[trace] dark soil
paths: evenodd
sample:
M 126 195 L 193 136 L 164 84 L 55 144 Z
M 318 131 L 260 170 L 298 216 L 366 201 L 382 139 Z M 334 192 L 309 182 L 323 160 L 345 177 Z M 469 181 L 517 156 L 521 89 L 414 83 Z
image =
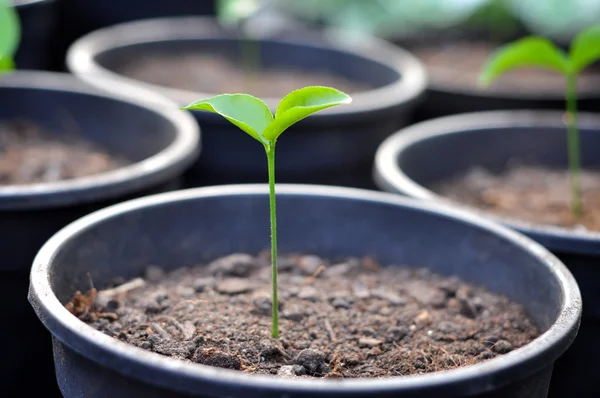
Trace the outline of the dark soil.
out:
M 110 155 L 102 149 L 76 136 L 70 135 L 60 136 L 47 131 L 39 125 L 26 121 L 13 121 L 9 122 L 0 122 L 0 184 L 11 185 L 51 182 L 87 176 L 107 171 L 121 167 L 129 163 L 123 159 Z
M 511 167 L 501 174 L 494 174 L 482 169 L 473 169 L 464 175 L 454 179 L 440 183 L 432 187 L 434 191 L 458 203 L 488 211 L 503 216 L 535 223 L 566 227 L 577 227 L 600 232 L 600 171 L 586 170 L 582 171 L 581 180 L 584 213 L 581 219 L 575 219 L 570 209 L 570 183 L 569 173 L 563 170 L 551 170 L 540 167 L 519 165 Z
M 493 84 L 486 88 L 478 87 L 478 78 L 489 56 L 499 46 L 490 42 L 460 41 L 451 43 L 417 46 L 411 50 L 427 67 L 431 81 L 437 85 L 445 87 L 460 87 L 470 90 L 481 90 L 485 92 L 498 93 L 556 94 L 560 95 L 564 92 L 565 84 L 564 77 L 557 73 L 537 68 L 530 68 L 515 70 L 498 78 Z M 600 71 L 596 67 L 583 72 L 578 79 L 578 89 L 580 93 L 600 91 Z
M 155 266 L 149 267 L 145 276 L 110 289 L 85 295 L 78 292 L 67 306 L 70 311 L 95 328 L 114 338 L 157 353 L 186 361 L 253 373 L 297 377 L 334 377 L 357 378 L 408 375 L 446 370 L 483 361 L 511 351 L 528 343 L 541 334 L 522 307 L 501 296 L 451 277 L 443 277 L 421 269 L 381 266 L 369 258 L 329 262 L 313 255 L 293 255 L 280 257 L 280 340 L 270 338 L 271 325 L 270 272 L 269 255 L 263 253 L 256 258 L 247 254 L 233 254 L 203 266 L 184 268 L 168 273 Z
M 247 73 L 239 63 L 235 63 L 228 59 L 210 54 L 180 54 L 171 56 L 164 54 L 151 57 L 139 57 L 130 59 L 127 63 L 117 69 L 118 73 L 134 79 L 161 86 L 205 93 L 247 93 L 262 98 L 281 98 L 294 90 L 313 85 L 324 85 L 336 88 L 347 93 L 353 93 L 373 89 L 369 85 L 349 80 L 326 71 L 305 71 L 276 68 L 267 68 L 257 73 Z

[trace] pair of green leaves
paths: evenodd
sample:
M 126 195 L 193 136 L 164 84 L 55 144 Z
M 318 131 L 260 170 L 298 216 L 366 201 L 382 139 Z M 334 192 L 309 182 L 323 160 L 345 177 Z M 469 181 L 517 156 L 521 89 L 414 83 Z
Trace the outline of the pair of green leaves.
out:
M 277 108 L 275 115 L 272 114 L 267 104 L 257 98 L 247 94 L 224 94 L 192 103 L 181 109 L 207 111 L 219 114 L 261 143 L 266 146 L 274 144 L 278 137 L 290 126 L 316 112 L 338 105 L 350 103 L 352 99 L 346 94 L 334 88 L 319 86 L 309 86 L 292 92 L 283 98 Z
M 500 48 L 491 56 L 480 77 L 480 83 L 487 85 L 503 74 L 517 68 L 524 67 L 539 67 L 552 70 L 567 76 L 575 76 L 588 66 L 600 59 L 600 23 L 582 31 L 572 40 L 568 54 L 547 39 L 539 36 L 532 36 L 521 39 Z
M 14 68 L 13 57 L 18 47 L 20 39 L 20 24 L 18 16 L 14 8 L 8 5 L 8 0 L 0 0 L 0 71 L 6 70 L 10 70 Z

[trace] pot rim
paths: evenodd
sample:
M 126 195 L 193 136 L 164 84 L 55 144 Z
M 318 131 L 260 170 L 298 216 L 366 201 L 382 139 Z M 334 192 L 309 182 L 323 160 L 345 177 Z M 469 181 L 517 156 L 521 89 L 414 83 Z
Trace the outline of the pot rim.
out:
M 200 99 L 216 95 L 218 93 L 204 93 L 178 89 L 152 84 L 129 78 L 105 68 L 94 60 L 97 55 L 114 49 L 151 43 L 187 40 L 212 40 L 216 39 L 237 40 L 237 36 L 223 27 L 212 17 L 193 16 L 156 18 L 132 22 L 127 22 L 94 31 L 80 38 L 72 44 L 68 50 L 66 63 L 69 70 L 80 78 L 97 85 L 96 78 L 109 78 L 123 84 L 123 91 L 129 86 L 140 86 L 163 93 L 183 106 Z M 314 40 L 313 37 L 296 40 L 281 38 L 268 38 L 260 40 L 295 46 L 311 47 L 316 49 L 333 50 L 372 60 L 393 70 L 401 76 L 392 83 L 375 89 L 352 94 L 354 101 L 346 106 L 329 108 L 310 118 L 323 118 L 354 113 L 366 113 L 399 106 L 416 101 L 424 92 L 427 84 L 426 72 L 420 61 L 410 53 L 380 39 L 366 36 L 354 36 L 351 42 L 347 41 L 342 30 L 331 29 L 323 32 L 324 40 Z M 272 110 L 276 109 L 280 98 L 262 98 Z
M 144 208 L 211 197 L 246 195 L 268 196 L 267 184 L 215 186 L 163 193 L 127 201 L 92 213 L 70 224 L 55 234 L 37 253 L 31 272 L 29 299 L 39 317 L 52 334 L 73 348 L 94 345 L 102 353 L 88 359 L 109 365 L 112 358 L 124 358 L 130 366 L 120 366 L 119 371 L 135 378 L 140 378 L 132 368 L 140 367 L 160 373 L 163 377 L 145 378 L 145 382 L 189 392 L 181 384 L 209 383 L 238 388 L 248 388 L 265 393 L 265 397 L 280 396 L 284 393 L 322 393 L 331 396 L 355 396 L 360 393 L 374 393 L 383 394 L 400 391 L 408 392 L 420 389 L 434 390 L 444 388 L 466 389 L 469 394 L 488 390 L 501 379 L 535 372 L 555 360 L 570 344 L 577 333 L 582 309 L 580 292 L 573 276 L 560 261 L 539 244 L 520 234 L 470 213 L 448 207 L 422 202 L 392 194 L 351 188 L 310 185 L 279 184 L 278 195 L 320 197 L 348 198 L 386 205 L 400 206 L 470 225 L 493 232 L 501 239 L 511 242 L 537 259 L 553 273 L 563 294 L 563 301 L 559 316 L 549 329 L 529 344 L 502 356 L 473 365 L 442 372 L 384 379 L 322 380 L 292 380 L 260 375 L 250 375 L 242 372 L 189 363 L 156 354 L 114 339 L 84 323 L 67 311 L 52 291 L 49 274 L 56 252 L 82 232 L 105 220 Z M 168 383 L 169 377 L 177 377 L 178 383 Z
M 8 185 L 0 186 L 0 210 L 32 209 L 71 205 L 103 200 L 145 189 L 165 181 L 176 176 L 195 161 L 200 150 L 200 130 L 192 115 L 188 112 L 179 110 L 177 106 L 166 98 L 139 88 L 134 88 L 131 94 L 143 99 L 152 98 L 148 103 L 100 91 L 80 81 L 71 75 L 64 73 L 20 70 L 0 78 L 0 91 L 4 88 L 14 88 L 25 91 L 45 90 L 55 92 L 69 92 L 77 95 L 99 97 L 107 100 L 121 102 L 151 111 L 166 120 L 173 126 L 176 133 L 172 142 L 159 152 L 141 161 L 133 163 L 117 169 L 79 178 L 46 183 L 38 183 L 23 185 Z M 103 81 L 104 86 L 110 86 L 112 81 Z
M 373 173 L 374 181 L 379 188 L 389 192 L 400 193 L 416 199 L 444 203 L 453 207 L 459 207 L 505 225 L 529 236 L 552 250 L 600 255 L 600 232 L 570 229 L 551 225 L 538 224 L 512 218 L 495 215 L 485 211 L 455 203 L 421 185 L 412 179 L 399 168 L 397 159 L 413 145 L 426 139 L 462 133 L 466 131 L 502 128 L 550 127 L 555 128 L 559 125 L 566 129 L 562 123 L 564 112 L 549 110 L 503 110 L 467 113 L 442 117 L 418 123 L 400 130 L 386 138 L 380 145 L 376 152 Z M 600 129 L 600 115 L 582 112 L 578 114 L 579 127 Z

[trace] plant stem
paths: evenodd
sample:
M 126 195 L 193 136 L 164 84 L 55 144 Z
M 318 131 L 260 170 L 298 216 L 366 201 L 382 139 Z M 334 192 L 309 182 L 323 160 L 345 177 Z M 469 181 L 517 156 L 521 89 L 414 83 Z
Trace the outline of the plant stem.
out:
M 277 269 L 277 239 L 276 216 L 275 178 L 275 143 L 273 143 L 265 146 L 267 155 L 268 165 L 269 187 L 270 211 L 271 241 L 272 267 L 272 338 L 279 338 L 278 317 L 278 292 Z
M 567 79 L 566 95 L 567 107 L 568 145 L 568 156 L 571 184 L 571 209 L 573 214 L 576 218 L 580 218 L 582 214 L 581 192 L 580 179 L 581 166 L 580 161 L 580 143 L 579 132 L 577 124 L 577 101 L 576 74 L 568 74 Z

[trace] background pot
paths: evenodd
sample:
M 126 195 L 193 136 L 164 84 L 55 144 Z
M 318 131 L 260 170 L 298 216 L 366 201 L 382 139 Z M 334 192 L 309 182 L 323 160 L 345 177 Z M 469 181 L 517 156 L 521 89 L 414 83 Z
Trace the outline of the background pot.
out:
M 420 121 L 450 115 L 471 112 L 513 109 L 565 110 L 566 105 L 563 92 L 559 90 L 550 92 L 546 91 L 530 92 L 507 91 L 502 92 L 475 86 L 478 76 L 473 76 L 473 84 L 469 86 L 462 85 L 455 76 L 462 66 L 448 63 L 442 66 L 425 66 L 430 77 L 423 102 L 415 111 L 413 121 Z M 485 35 L 477 35 L 472 32 L 459 32 L 444 32 L 429 36 L 425 34 L 395 40 L 396 44 L 411 51 L 418 57 L 419 48 L 426 46 L 439 46 L 442 52 L 442 43 L 447 45 L 446 51 L 451 51 L 450 46 L 462 43 L 490 43 L 491 48 L 498 48 L 503 42 L 495 43 L 491 40 L 486 40 Z M 578 97 L 580 110 L 594 112 L 600 109 L 600 85 L 596 82 L 596 87 L 587 87 L 587 91 L 580 91 Z M 521 32 L 515 39 L 523 36 L 527 32 Z M 480 68 L 484 66 L 483 60 Z
M 150 18 L 190 15 L 214 15 L 215 11 L 216 0 L 139 0 L 99 1 L 77 0 L 59 0 L 60 39 L 56 51 L 60 59 L 60 68 L 64 67 L 64 61 L 67 49 L 78 38 L 94 30 L 120 23 Z
M 54 64 L 55 47 L 57 38 L 57 0 L 9 0 L 15 7 L 20 19 L 21 27 L 21 39 L 15 59 L 16 65 L 18 69 L 41 69 L 45 70 L 53 68 Z
M 508 160 L 520 160 L 524 163 L 567 168 L 566 128 L 563 122 L 563 113 L 547 111 L 507 111 L 476 113 L 452 116 L 421 123 L 402 130 L 387 139 L 379 148 L 376 158 L 374 176 L 378 186 L 387 191 L 401 193 L 411 197 L 429 201 L 447 201 L 427 188 L 433 183 L 463 174 L 472 167 L 479 166 L 494 171 L 500 171 L 507 166 Z M 600 394 L 600 382 L 596 376 L 596 370 L 600 363 L 600 299 L 600 233 L 577 231 L 561 228 L 527 223 L 517 220 L 503 218 L 487 213 L 486 216 L 524 233 L 541 243 L 559 257 L 569 268 L 580 285 L 585 306 L 582 324 L 578 338 L 568 352 L 556 363 L 550 395 L 554 397 L 575 396 L 595 396 Z M 597 155 L 600 148 L 600 116 L 589 114 L 580 114 L 582 162 L 585 168 L 600 168 L 600 159 Z
M 0 186 L 0 251 L 2 258 L 0 265 L 0 313 L 4 319 L 0 334 L 0 341 L 4 342 L 0 368 L 2 379 L 2 390 L 5 396 L 36 396 L 40 390 L 48 397 L 57 392 L 47 333 L 39 324 L 26 299 L 30 267 L 36 252 L 51 235 L 68 223 L 94 210 L 127 198 L 174 188 L 178 176 L 195 160 L 198 150 L 199 132 L 196 124 L 191 116 L 175 108 L 167 100 L 162 106 L 138 105 L 127 100 L 101 93 L 67 75 L 45 72 L 17 72 L 0 77 L 0 120 L 18 118 L 36 122 L 57 133 L 75 127 L 88 139 L 134 161 L 132 165 L 94 176 L 43 184 Z
M 132 278 L 141 275 L 148 264 L 159 264 L 168 270 L 235 252 L 258 252 L 268 246 L 269 226 L 268 187 L 264 185 L 210 187 L 151 196 L 110 207 L 78 220 L 54 236 L 37 255 L 32 271 L 29 298 L 41 321 L 52 332 L 58 377 L 64 397 L 227 397 L 231 398 L 386 397 L 484 397 L 545 398 L 553 362 L 571 343 L 578 327 L 581 308 L 578 287 L 567 269 L 554 257 L 540 246 L 522 236 L 471 215 L 422 204 L 385 194 L 353 189 L 282 184 L 278 188 L 278 209 L 280 252 L 312 252 L 324 257 L 373 255 L 384 264 L 417 264 L 447 275 L 453 274 L 503 293 L 525 306 L 545 333 L 531 343 L 504 356 L 464 368 L 424 375 L 383 379 L 341 380 L 286 380 L 180 362 L 116 340 L 84 324 L 63 307 L 76 290 L 86 291 L 89 287 L 88 271 L 98 288 L 104 286 L 114 277 Z
M 405 124 L 426 83 L 425 72 L 420 63 L 408 53 L 376 39 L 353 39 L 330 32 L 323 37 L 289 32 L 259 42 L 264 67 L 280 66 L 303 70 L 323 70 L 378 87 L 372 90 L 352 95 L 354 100 L 352 104 L 330 109 L 310 117 L 291 129 L 278 143 L 277 178 L 280 182 L 320 183 L 372 187 L 370 175 L 375 149 L 383 138 Z M 168 52 L 209 52 L 234 57 L 240 47 L 238 35 L 221 27 L 211 18 L 167 18 L 125 24 L 94 32 L 77 41 L 68 52 L 68 68 L 79 77 L 94 84 L 97 77 L 111 78 L 130 87 L 140 86 L 163 93 L 182 106 L 216 93 L 197 93 L 151 85 L 119 75 L 116 70 L 131 57 Z M 263 148 L 222 118 L 203 112 L 194 113 L 203 130 L 204 155 L 188 175 L 190 185 L 259 182 L 267 181 L 266 161 Z M 280 98 L 269 98 L 265 100 L 274 111 Z

